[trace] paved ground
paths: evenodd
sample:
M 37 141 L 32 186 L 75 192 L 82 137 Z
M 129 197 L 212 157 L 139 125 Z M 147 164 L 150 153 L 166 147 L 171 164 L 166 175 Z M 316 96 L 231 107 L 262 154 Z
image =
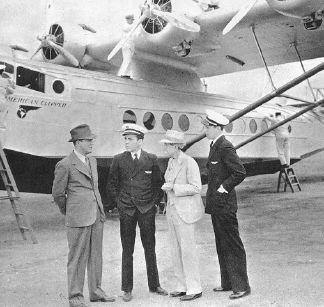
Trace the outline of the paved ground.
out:
M 193 302 L 181 303 L 176 299 L 149 294 L 147 287 L 143 249 L 138 239 L 134 259 L 134 299 L 129 303 L 124 303 L 119 296 L 120 292 L 121 250 L 119 236 L 119 222 L 117 217 L 110 217 L 105 225 L 104 236 L 104 260 L 103 287 L 108 294 L 116 296 L 117 300 L 113 306 L 198 306 L 324 306 L 324 209 L 324 191 L 323 187 L 324 175 L 324 153 L 315 158 L 306 160 L 295 168 L 297 173 L 302 180 L 302 192 L 294 193 L 275 193 L 277 175 L 260 176 L 247 179 L 238 189 L 239 201 L 239 218 L 241 233 L 247 252 L 248 270 L 252 291 L 252 295 L 237 301 L 230 301 L 227 293 L 219 294 L 213 293 L 212 288 L 219 284 L 219 271 L 210 216 L 205 216 L 199 223 L 197 240 L 200 253 L 201 275 L 203 286 L 203 297 Z M 66 298 L 66 270 L 67 246 L 63 219 L 48 195 L 22 194 L 40 244 L 35 245 L 21 240 L 9 203 L 0 202 L 0 306 L 25 306 L 29 307 L 48 306 L 68 306 Z M 171 291 L 173 285 L 171 261 L 169 254 L 165 216 L 157 216 L 157 257 L 161 283 L 164 288 Z M 105 305 L 97 303 L 92 306 Z

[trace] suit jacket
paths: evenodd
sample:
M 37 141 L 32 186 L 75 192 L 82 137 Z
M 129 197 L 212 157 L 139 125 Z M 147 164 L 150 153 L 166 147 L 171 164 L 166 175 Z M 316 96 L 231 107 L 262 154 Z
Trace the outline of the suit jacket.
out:
M 148 153 L 142 150 L 138 163 L 136 164 L 133 160 L 130 152 L 126 151 L 114 157 L 110 168 L 110 172 L 108 182 L 108 190 L 112 197 L 115 201 L 119 210 L 123 210 L 126 214 L 133 215 L 135 212 L 136 208 L 142 213 L 144 213 L 151 209 L 154 205 L 159 203 L 162 195 L 161 187 L 162 183 L 162 176 L 158 164 L 156 155 Z
M 58 205 L 62 213 L 66 215 L 66 226 L 73 227 L 82 227 L 91 225 L 96 221 L 98 206 L 101 214 L 101 220 L 104 221 L 105 216 L 100 194 L 98 188 L 98 179 L 96 158 L 92 157 L 89 157 L 91 172 L 85 164 L 72 152 L 70 155 L 58 162 L 55 168 L 54 179 L 52 190 L 52 195 L 56 204 Z
M 231 142 L 226 139 L 225 136 L 221 136 L 212 147 L 210 151 L 207 163 L 208 177 L 208 188 L 206 198 L 206 212 L 211 214 L 223 212 L 237 212 L 237 202 L 236 193 L 234 187 L 243 181 L 246 175 L 246 171 Z M 217 191 L 221 184 L 228 193 L 221 193 Z
M 191 157 L 180 151 L 178 162 L 173 167 L 173 158 L 169 159 L 168 166 L 165 175 L 165 181 L 174 183 L 173 191 L 168 191 L 168 205 L 174 205 L 179 216 L 186 223 L 193 223 L 199 220 L 203 215 L 205 209 L 200 194 L 202 186 L 199 168 L 195 160 Z

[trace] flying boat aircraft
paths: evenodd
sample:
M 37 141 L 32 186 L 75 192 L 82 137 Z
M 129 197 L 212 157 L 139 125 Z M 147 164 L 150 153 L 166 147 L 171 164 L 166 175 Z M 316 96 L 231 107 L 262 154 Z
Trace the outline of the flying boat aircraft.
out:
M 158 141 L 168 129 L 175 129 L 185 132 L 188 143 L 187 150 L 198 162 L 205 183 L 205 165 L 209 149 L 201 120 L 206 109 L 213 109 L 229 117 L 231 123 L 225 127 L 225 135 L 236 145 L 249 175 L 273 173 L 280 169 L 273 135 L 267 132 L 269 128 L 264 116 L 279 111 L 291 119 L 290 126 L 292 154 L 292 163 L 323 149 L 323 101 L 302 101 L 303 105 L 308 107 L 308 111 L 295 118 L 296 107 L 264 103 L 281 95 L 287 90 L 323 70 L 324 63 L 305 73 L 252 104 L 248 101 L 204 92 L 201 78 L 272 65 L 321 57 L 324 50 L 324 28 L 321 24 L 324 7 L 324 0 L 283 0 L 251 1 L 238 11 L 223 9 L 222 1 L 194 0 L 145 0 L 138 9 L 138 16 L 129 32 L 116 37 L 103 36 L 98 30 L 107 18 L 107 13 L 97 6 L 87 9 L 93 15 L 93 25 L 74 6 L 74 19 L 64 20 L 64 14 L 59 14 L 49 22 L 48 33 L 37 38 L 41 43 L 28 60 L 18 55 L 26 49 L 16 45 L 10 46 L 13 54 L 7 53 L 0 54 L 0 93 L 0 124 L 1 140 L 20 191 L 47 193 L 51 191 L 54 167 L 58 160 L 70 152 L 69 130 L 78 124 L 88 123 L 97 135 L 94 153 L 98 160 L 99 184 L 105 202 L 110 203 L 105 191 L 109 166 L 114 155 L 124 150 L 120 127 L 125 123 L 137 123 L 145 126 L 149 132 L 145 138 L 145 149 L 158 155 L 163 170 L 166 166 L 167 160 Z M 131 64 L 131 78 L 118 78 L 117 73 L 122 61 L 121 49 L 126 45 L 129 39 L 133 40 L 135 50 Z M 52 1 L 49 9 L 54 10 L 56 5 L 64 10 L 59 2 Z M 92 6 L 87 0 L 83 5 Z M 285 98 L 298 100 L 296 96 Z M 259 135 L 253 142 L 248 140 Z M 233 83 L 233 88 L 241 85 Z

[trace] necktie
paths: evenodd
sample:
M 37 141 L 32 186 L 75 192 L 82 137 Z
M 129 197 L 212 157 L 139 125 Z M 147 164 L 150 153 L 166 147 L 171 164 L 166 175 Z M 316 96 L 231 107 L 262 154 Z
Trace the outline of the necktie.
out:
M 138 156 L 136 152 L 134 155 L 134 161 L 135 165 L 137 165 L 139 160 L 138 161 Z
M 210 144 L 210 150 L 213 146 L 214 142 L 212 141 Z
M 85 163 L 91 175 L 91 170 L 89 158 L 87 156 L 85 159 Z

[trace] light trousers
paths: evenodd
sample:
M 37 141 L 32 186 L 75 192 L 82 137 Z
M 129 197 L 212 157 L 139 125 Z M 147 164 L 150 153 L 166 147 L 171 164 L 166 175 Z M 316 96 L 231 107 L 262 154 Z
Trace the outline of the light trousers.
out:
M 290 165 L 290 147 L 289 138 L 276 138 L 276 144 L 278 155 L 281 165 L 288 164 L 286 165 Z
M 195 223 L 188 224 L 183 221 L 178 214 L 175 207 L 172 205 L 167 205 L 166 214 L 169 228 L 169 232 L 171 249 L 171 258 L 172 256 L 174 274 L 176 281 L 176 286 L 175 291 L 184 292 L 188 295 L 201 293 L 202 291 L 199 268 L 199 260 L 195 240 Z

